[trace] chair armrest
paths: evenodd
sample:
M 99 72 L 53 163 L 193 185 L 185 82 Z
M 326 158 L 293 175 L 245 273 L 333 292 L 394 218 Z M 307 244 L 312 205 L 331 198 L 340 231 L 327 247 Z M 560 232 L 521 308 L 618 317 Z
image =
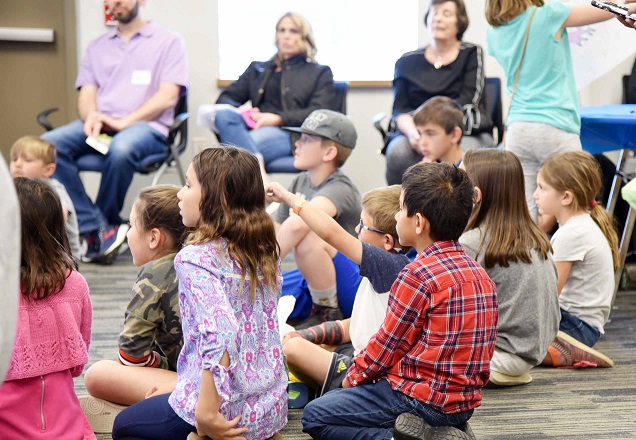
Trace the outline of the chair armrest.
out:
M 48 108 L 39 113 L 36 117 L 38 124 L 40 124 L 46 131 L 50 131 L 54 129 L 52 125 L 48 119 L 49 114 L 50 114 L 59 110 L 58 108 Z
M 382 137 L 384 143 L 385 142 L 386 142 L 388 134 L 387 133 L 387 129 L 385 129 L 382 125 L 383 120 L 386 118 L 387 114 L 384 112 L 380 112 L 373 116 L 372 121 L 373 126 L 379 131 Z
M 187 112 L 184 112 L 177 115 L 175 115 L 173 123 L 169 129 L 170 132 L 174 132 L 178 130 L 181 126 L 191 115 Z

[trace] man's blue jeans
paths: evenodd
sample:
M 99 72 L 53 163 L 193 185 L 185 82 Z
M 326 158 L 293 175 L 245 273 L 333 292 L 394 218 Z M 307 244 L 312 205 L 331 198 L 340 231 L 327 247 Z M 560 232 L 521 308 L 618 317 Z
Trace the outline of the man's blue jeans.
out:
M 222 110 L 217 113 L 215 117 L 215 124 L 218 130 L 221 142 L 244 148 L 254 154 L 260 153 L 263 157 L 264 161 L 266 165 L 273 160 L 278 158 L 290 156 L 292 147 L 290 137 L 290 132 L 284 130 L 279 127 L 268 126 L 254 130 L 250 130 L 247 126 L 241 115 L 231 110 Z
M 108 154 L 104 156 L 104 163 L 99 191 L 95 204 L 87 195 L 79 175 L 77 159 L 87 154 L 93 154 L 97 151 L 85 143 L 86 136 L 83 131 L 83 121 L 77 120 L 73 122 L 43 134 L 42 138 L 54 144 L 58 152 L 57 168 L 53 176 L 64 185 L 72 200 L 76 210 L 79 226 L 79 232 L 83 234 L 95 230 L 104 225 L 122 223 L 119 213 L 123 207 L 126 194 L 135 172 L 140 169 L 142 160 L 149 155 L 164 152 L 167 147 L 167 141 L 165 136 L 144 122 L 135 124 L 114 135 Z
M 393 391 L 387 380 L 381 380 L 373 384 L 368 384 L 346 389 L 336 389 L 309 403 L 304 409 L 302 417 L 303 430 L 315 439 L 343 440 L 380 439 L 392 439 L 395 421 L 400 414 L 407 412 L 416 413 L 432 426 L 456 426 L 466 421 L 472 416 L 473 410 L 452 414 L 446 414 L 436 411 L 417 400 L 397 391 Z

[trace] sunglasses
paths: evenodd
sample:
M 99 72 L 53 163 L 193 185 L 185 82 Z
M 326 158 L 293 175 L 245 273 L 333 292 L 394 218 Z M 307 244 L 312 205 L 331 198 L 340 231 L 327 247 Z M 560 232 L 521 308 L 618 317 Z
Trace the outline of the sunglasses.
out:
M 387 234 L 384 231 L 370 227 L 364 225 L 362 218 L 360 218 L 359 229 L 360 230 L 365 229 L 369 231 L 374 232 L 381 234 Z

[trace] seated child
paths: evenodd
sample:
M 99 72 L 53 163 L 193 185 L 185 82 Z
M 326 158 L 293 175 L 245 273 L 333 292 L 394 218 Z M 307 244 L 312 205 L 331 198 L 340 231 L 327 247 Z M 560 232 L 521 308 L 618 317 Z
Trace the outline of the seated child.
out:
M 420 163 L 409 168 L 403 176 L 400 209 L 396 215 L 397 229 L 400 245 L 416 247 L 419 256 L 401 271 L 390 292 L 387 315 L 380 329 L 371 338 L 366 348 L 355 356 L 340 389 L 335 389 L 305 406 L 302 419 L 303 429 L 315 439 L 354 438 L 372 439 L 391 438 L 396 420 L 403 413 L 412 413 L 432 426 L 459 426 L 467 421 L 481 401 L 481 389 L 489 379 L 489 361 L 494 351 L 497 332 L 497 302 L 495 285 L 478 263 L 468 257 L 457 240 L 465 229 L 473 207 L 474 187 L 465 172 L 450 164 Z
M 92 321 L 92 308 L 88 285 L 80 273 L 76 271 L 66 233 L 61 202 L 54 189 L 43 180 L 19 177 L 14 181 L 20 207 L 21 223 L 21 247 L 20 284 L 19 301 L 15 342 L 7 375 L 0 389 L 0 436 L 4 439 L 67 439 L 72 440 L 95 439 L 75 394 L 73 378 L 80 376 L 88 358 Z
M 589 366 L 612 367 L 614 361 L 592 348 L 604 331 L 604 324 L 608 321 L 615 284 L 615 270 L 619 267 L 618 238 L 612 218 L 595 199 L 601 188 L 600 168 L 598 163 L 588 152 L 568 152 L 549 157 L 540 168 L 537 178 L 537 188 L 533 195 L 541 215 L 555 215 L 560 227 L 551 239 L 558 275 L 558 286 L 561 320 L 557 336 L 552 343 L 544 360 L 544 365 L 585 367 Z
M 350 316 L 356 292 L 361 280 L 356 264 L 319 238 L 298 215 L 290 214 L 301 205 L 289 207 L 283 204 L 273 216 L 277 226 L 277 238 L 282 259 L 292 250 L 298 269 L 284 274 L 283 295 L 293 295 L 296 299 L 296 307 L 290 318 L 305 319 L 311 311 L 311 317 L 296 327 L 305 327 Z M 358 190 L 348 177 L 340 170 L 355 146 L 357 138 L 355 127 L 345 115 L 331 110 L 315 110 L 305 120 L 300 128 L 283 127 L 290 131 L 301 133 L 300 139 L 296 143 L 294 166 L 304 171 L 296 176 L 288 189 L 298 196 L 298 204 L 307 200 L 336 220 L 338 224 L 353 236 L 360 217 L 360 198 Z
M 548 239 L 532 220 L 525 199 L 523 171 L 519 159 L 511 152 L 493 149 L 468 150 L 462 164 L 476 188 L 477 199 L 466 230 L 459 240 L 469 256 L 473 258 L 481 265 L 496 284 L 499 316 L 497 341 L 494 354 L 490 362 L 490 383 L 499 386 L 521 385 L 531 382 L 530 369 L 542 362 L 552 341 L 557 334 L 560 317 L 558 301 L 556 268 L 550 256 L 551 247 Z
M 463 112 L 457 103 L 448 97 L 438 96 L 426 100 L 414 113 L 413 121 L 420 135 L 419 146 L 419 151 L 424 157 L 422 161 L 427 162 L 445 162 L 457 165 L 461 164 L 464 153 L 460 145 L 463 133 Z
M 282 348 L 277 322 L 277 307 L 280 291 L 281 273 L 274 224 L 265 209 L 265 193 L 258 161 L 252 154 L 239 148 L 222 147 L 204 150 L 196 155 L 186 174 L 186 184 L 178 193 L 180 212 L 184 225 L 197 228 L 189 237 L 187 245 L 175 256 L 175 267 L 179 280 L 179 304 L 181 312 L 184 344 L 178 359 L 176 384 L 166 387 L 156 387 L 148 398 L 127 408 L 117 416 L 113 429 L 113 439 L 129 438 L 159 440 L 185 439 L 192 431 L 214 439 L 231 438 L 266 439 L 278 433 L 287 422 L 287 375 L 284 367 Z
M 45 179 L 53 186 L 61 200 L 64 216 L 67 234 L 73 257 L 76 263 L 80 261 L 81 253 L 78 222 L 73 203 L 63 184 L 51 177 L 56 169 L 57 151 L 54 145 L 47 141 L 35 136 L 25 136 L 18 139 L 10 149 L 10 170 L 12 177 L 25 177 Z
M 351 318 L 335 321 L 328 321 L 320 325 L 289 333 L 282 341 L 289 369 L 306 384 L 321 389 L 321 395 L 332 389 L 340 387 L 347 369 L 351 364 L 352 357 L 364 348 L 373 334 L 379 329 L 386 315 L 388 292 L 398 274 L 410 261 L 405 254 L 410 248 L 402 249 L 397 241 L 395 226 L 395 214 L 399 208 L 400 185 L 374 189 L 363 196 L 360 222 L 357 228 L 358 239 L 354 238 L 327 214 L 307 201 L 297 213 L 317 235 L 360 266 L 360 274 L 363 278 L 355 297 Z M 286 190 L 277 183 L 269 184 L 268 192 L 275 200 L 293 206 L 297 196 Z M 333 353 L 318 344 L 338 345 Z
M 143 190 L 133 205 L 130 218 L 130 228 L 127 233 L 129 245 L 135 266 L 142 266 L 132 290 L 132 298 L 126 310 L 123 329 L 119 338 L 119 361 L 99 360 L 87 370 L 84 377 L 86 388 L 90 396 L 81 396 L 80 401 L 95 432 L 104 433 L 111 432 L 114 418 L 124 405 L 131 405 L 145 398 L 149 389 L 160 382 L 176 382 L 177 359 L 183 345 L 180 312 L 178 301 L 178 280 L 174 267 L 174 257 L 185 241 L 188 231 L 181 221 L 177 195 L 179 188 L 171 185 L 158 185 Z

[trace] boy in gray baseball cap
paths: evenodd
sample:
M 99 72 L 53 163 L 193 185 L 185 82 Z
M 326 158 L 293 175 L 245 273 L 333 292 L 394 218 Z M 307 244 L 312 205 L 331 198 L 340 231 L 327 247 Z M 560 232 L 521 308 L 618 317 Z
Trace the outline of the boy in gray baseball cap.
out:
M 287 190 L 299 196 L 292 207 L 281 204 L 273 217 L 277 225 L 277 236 L 282 259 L 293 249 L 298 269 L 284 273 L 283 295 L 293 295 L 296 299 L 296 306 L 290 318 L 300 329 L 329 320 L 335 320 L 350 316 L 356 292 L 361 281 L 359 266 L 319 238 L 298 215 L 305 201 L 311 201 L 312 205 L 320 208 L 337 221 L 346 230 L 356 237 L 355 227 L 359 224 L 361 203 L 359 192 L 352 182 L 340 169 L 350 155 L 356 143 L 357 135 L 355 128 L 346 115 L 331 110 L 322 109 L 314 111 L 306 118 L 301 127 L 282 127 L 287 130 L 301 134 L 300 138 L 295 142 L 294 167 L 303 171 L 296 176 Z

